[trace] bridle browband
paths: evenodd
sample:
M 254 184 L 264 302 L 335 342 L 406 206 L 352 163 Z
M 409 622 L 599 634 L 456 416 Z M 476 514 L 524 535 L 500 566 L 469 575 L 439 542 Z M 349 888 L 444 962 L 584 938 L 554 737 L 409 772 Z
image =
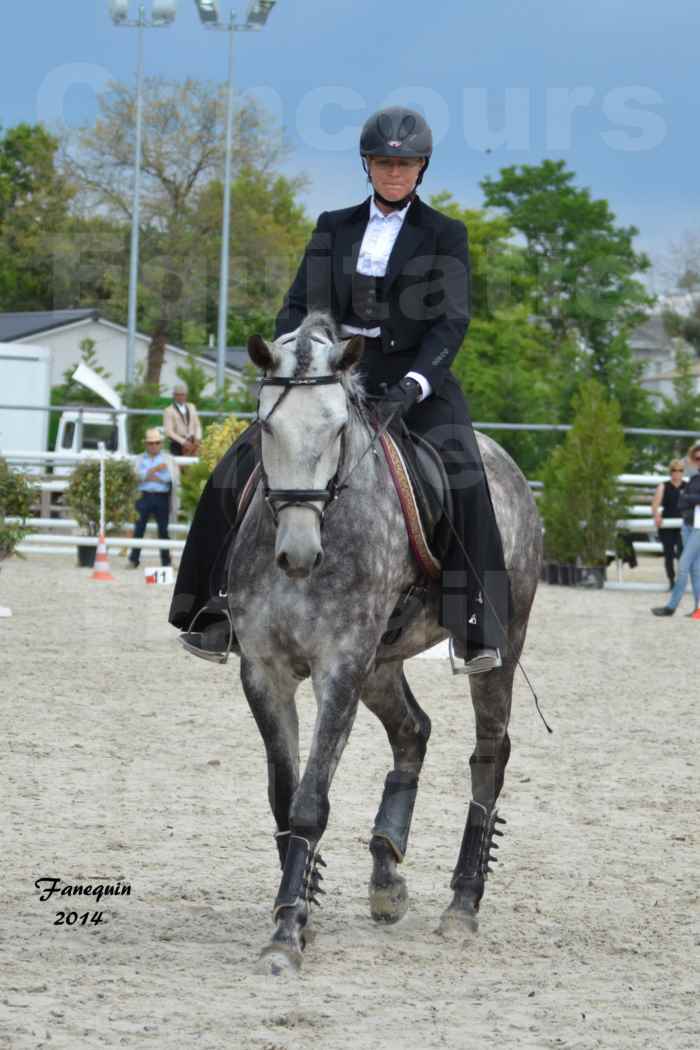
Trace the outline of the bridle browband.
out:
M 264 500 L 270 510 L 276 527 L 279 522 L 279 514 L 286 508 L 295 506 L 304 507 L 317 513 L 322 526 L 327 507 L 337 499 L 345 485 L 339 484 L 339 476 L 345 459 L 346 445 L 346 424 L 341 431 L 341 446 L 337 470 L 324 489 L 271 489 L 261 456 L 261 472 Z M 284 389 L 265 419 L 261 419 L 258 405 L 258 418 L 262 427 L 267 423 L 293 387 L 308 387 L 342 383 L 341 377 L 338 373 L 312 377 L 273 377 L 262 379 L 261 386 L 278 386 Z M 322 510 L 314 505 L 322 502 Z

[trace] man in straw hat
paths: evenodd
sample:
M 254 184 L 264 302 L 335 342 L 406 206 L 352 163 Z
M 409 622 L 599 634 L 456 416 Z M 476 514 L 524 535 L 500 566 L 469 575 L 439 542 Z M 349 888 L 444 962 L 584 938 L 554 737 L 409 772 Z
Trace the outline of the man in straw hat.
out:
M 171 457 L 163 453 L 161 432 L 158 428 L 149 428 L 145 436 L 145 450 L 136 462 L 135 467 L 139 482 L 140 496 L 136 503 L 139 517 L 134 529 L 134 538 L 139 539 L 143 537 L 147 523 L 152 515 L 156 520 L 159 539 L 169 539 L 168 524 L 170 505 L 170 497 L 173 480 L 173 466 Z M 134 568 L 138 567 L 140 559 L 140 548 L 132 548 L 129 557 L 129 565 Z M 166 566 L 171 564 L 169 548 L 160 549 L 161 565 Z

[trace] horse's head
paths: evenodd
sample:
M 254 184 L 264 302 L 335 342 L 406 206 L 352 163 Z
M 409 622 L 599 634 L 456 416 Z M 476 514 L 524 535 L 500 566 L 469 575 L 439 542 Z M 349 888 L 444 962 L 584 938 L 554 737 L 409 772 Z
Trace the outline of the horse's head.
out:
M 349 373 L 362 354 L 363 341 L 360 336 L 341 342 L 328 315 L 310 314 L 298 330 L 280 338 L 269 346 L 257 335 L 249 340 L 248 348 L 251 360 L 267 374 L 260 391 L 259 412 L 264 493 L 277 528 L 275 555 L 278 564 L 290 577 L 306 578 L 323 558 L 321 528 L 326 507 L 333 498 L 344 455 L 346 429 L 349 421 L 349 402 L 353 381 Z

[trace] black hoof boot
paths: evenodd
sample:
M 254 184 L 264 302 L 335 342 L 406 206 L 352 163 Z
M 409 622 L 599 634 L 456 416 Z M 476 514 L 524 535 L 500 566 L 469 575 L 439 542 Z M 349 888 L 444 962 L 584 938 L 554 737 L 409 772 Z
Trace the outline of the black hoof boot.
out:
M 370 847 L 373 858 L 373 870 L 369 885 L 369 898 L 371 917 L 377 922 L 392 924 L 398 922 L 408 910 L 409 898 L 405 880 L 396 870 L 397 864 L 403 861 L 406 850 L 418 785 L 418 776 L 413 772 L 394 770 L 387 775 L 382 798 L 375 822 Z
M 478 928 L 478 913 L 485 886 L 486 879 L 491 870 L 490 865 L 498 860 L 492 853 L 499 848 L 492 838 L 502 836 L 503 832 L 497 829 L 497 824 L 505 824 L 505 820 L 499 817 L 495 808 L 489 809 L 476 801 L 470 801 L 468 816 L 458 860 L 450 886 L 454 892 L 453 900 L 441 917 L 439 932 L 448 934 L 460 929 L 467 932 L 476 932 Z
M 309 939 L 307 928 L 312 903 L 321 906 L 317 896 L 325 894 L 320 884 L 324 879 L 319 869 L 327 865 L 306 838 L 283 831 L 276 836 L 283 872 L 273 911 L 273 918 L 276 928 L 269 944 L 262 950 L 256 971 L 276 976 L 298 972 L 301 967 L 303 952 Z

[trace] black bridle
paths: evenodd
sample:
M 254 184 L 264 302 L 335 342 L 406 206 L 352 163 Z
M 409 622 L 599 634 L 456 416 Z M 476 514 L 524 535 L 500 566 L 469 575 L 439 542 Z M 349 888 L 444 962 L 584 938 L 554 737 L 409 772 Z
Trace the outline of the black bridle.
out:
M 317 513 L 322 527 L 328 506 L 336 501 L 347 486 L 351 476 L 369 452 L 377 453 L 377 446 L 382 436 L 388 430 L 399 410 L 400 405 L 386 415 L 380 426 L 371 427 L 358 401 L 348 391 L 347 398 L 360 414 L 369 433 L 374 432 L 368 445 L 341 482 L 340 475 L 346 459 L 346 440 L 347 422 L 343 427 L 340 436 L 341 447 L 336 471 L 324 489 L 271 489 L 261 455 L 260 460 L 261 479 L 263 486 L 263 496 L 277 527 L 281 511 L 292 506 L 307 507 Z M 280 386 L 284 389 L 265 419 L 261 419 L 259 401 L 257 417 L 262 429 L 293 387 L 310 387 L 338 383 L 342 384 L 341 374 L 336 373 L 313 377 L 300 378 L 288 377 L 273 377 L 262 379 L 260 386 Z M 314 505 L 318 501 L 324 505 L 321 510 Z
M 342 429 L 340 437 L 340 454 L 336 471 L 324 489 L 271 489 L 261 456 L 261 474 L 263 489 L 263 497 L 272 515 L 276 527 L 278 525 L 280 513 L 285 509 L 296 506 L 310 509 L 317 514 L 322 526 L 327 507 L 337 499 L 345 485 L 339 483 L 339 476 L 344 463 L 346 451 L 346 424 Z M 343 383 L 340 374 L 330 374 L 316 377 L 296 378 L 292 377 L 266 378 L 261 382 L 261 386 L 277 386 L 285 388 L 265 418 L 261 419 L 258 403 L 258 419 L 263 429 L 293 387 L 307 387 Z M 322 509 L 317 508 L 316 503 L 322 503 Z

